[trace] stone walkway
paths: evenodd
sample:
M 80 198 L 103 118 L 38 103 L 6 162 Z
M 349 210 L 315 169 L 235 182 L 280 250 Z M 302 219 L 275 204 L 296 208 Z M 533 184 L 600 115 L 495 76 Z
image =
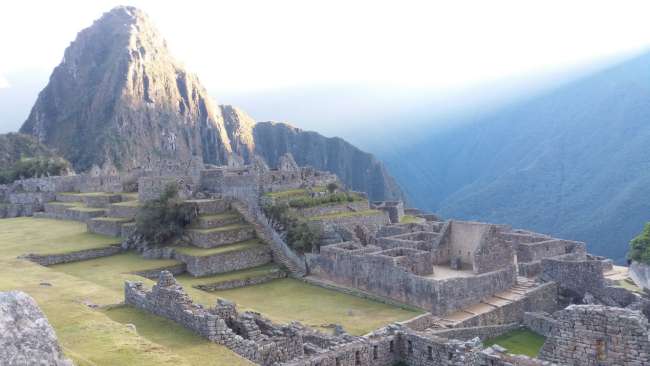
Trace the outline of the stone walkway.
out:
M 620 266 L 613 266 L 612 270 L 606 271 L 604 273 L 605 278 L 610 280 L 617 281 L 624 280 L 628 278 L 629 278 L 629 271 L 628 267 Z

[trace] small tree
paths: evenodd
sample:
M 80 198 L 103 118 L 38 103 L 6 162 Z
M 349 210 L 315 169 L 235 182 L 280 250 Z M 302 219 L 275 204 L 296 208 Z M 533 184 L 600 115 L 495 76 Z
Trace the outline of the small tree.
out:
M 335 182 L 331 182 L 333 183 L 329 183 L 326 187 L 329 193 L 332 194 L 336 192 L 339 188 L 338 184 Z
M 628 259 L 639 262 L 650 264 L 650 223 L 646 223 L 644 228 L 642 232 L 630 242 L 630 248 L 628 254 Z
M 178 197 L 178 187 L 173 183 L 166 186 L 165 189 L 159 198 L 146 202 L 139 211 L 136 217 L 136 230 L 149 245 L 156 246 L 164 246 L 169 244 L 172 239 L 183 234 L 185 226 L 191 223 L 197 215 L 197 211 L 195 207 L 184 204 L 182 200 Z

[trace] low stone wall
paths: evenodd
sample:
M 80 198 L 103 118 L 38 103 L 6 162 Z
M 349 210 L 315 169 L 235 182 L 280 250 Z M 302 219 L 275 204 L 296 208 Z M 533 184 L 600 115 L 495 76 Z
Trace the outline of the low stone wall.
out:
M 543 312 L 528 312 L 524 314 L 523 324 L 532 331 L 536 333 L 545 337 L 548 337 L 556 323 L 551 314 Z
M 298 327 L 292 325 L 286 326 L 277 326 L 258 314 L 250 313 L 238 314 L 234 304 L 220 300 L 214 308 L 208 308 L 195 304 L 169 272 L 162 272 L 157 283 L 150 291 L 146 291 L 142 283 L 127 281 L 125 285 L 125 303 L 132 306 L 171 320 L 201 336 L 215 343 L 224 345 L 241 356 L 261 365 L 268 366 L 287 361 L 304 355 L 303 342 Z
M 35 212 L 43 208 L 38 204 L 28 204 L 0 203 L 0 218 L 11 218 L 29 216 L 33 216 Z
M 552 240 L 539 241 L 531 243 L 519 244 L 516 249 L 517 251 L 517 260 L 520 262 L 532 262 L 547 258 L 554 257 L 570 253 L 579 252 L 586 255 L 586 248 L 585 243 L 559 239 L 550 239 Z
M 132 272 L 132 274 L 140 276 L 145 278 L 152 279 L 158 279 L 161 273 L 165 271 L 171 273 L 173 276 L 182 274 L 186 272 L 186 267 L 184 263 L 180 263 L 180 264 L 147 270 Z
M 282 270 L 279 269 L 260 275 L 239 279 L 230 280 L 194 286 L 196 288 L 205 291 L 217 291 L 238 288 L 260 284 L 287 277 L 287 273 Z
M 602 266 L 601 262 L 596 260 L 579 261 L 558 259 L 542 259 L 542 279 L 550 281 L 555 281 L 564 288 L 580 296 L 584 296 L 588 292 L 595 294 L 605 287 L 605 283 Z
M 259 266 L 268 263 L 272 261 L 271 251 L 268 246 L 264 245 L 248 249 L 228 252 L 206 256 L 190 256 L 176 251 L 174 258 L 185 263 L 187 267 L 187 272 L 193 276 L 203 276 L 228 272 Z
M 511 324 L 484 326 L 461 328 L 455 328 L 431 332 L 437 336 L 451 339 L 466 340 L 470 340 L 478 337 L 483 341 L 500 336 L 522 327 L 519 323 L 509 323 Z
M 59 254 L 27 254 L 20 257 L 26 259 L 44 266 L 47 266 L 65 263 L 88 260 L 96 258 L 114 255 L 120 253 L 122 250 L 118 243 L 117 245 L 101 248 L 84 250 Z

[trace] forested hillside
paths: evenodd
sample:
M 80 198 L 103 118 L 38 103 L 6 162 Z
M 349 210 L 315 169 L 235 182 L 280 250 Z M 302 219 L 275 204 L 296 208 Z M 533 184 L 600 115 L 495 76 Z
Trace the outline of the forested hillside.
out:
M 389 167 L 413 202 L 451 218 L 472 219 L 503 223 L 588 242 L 592 252 L 623 260 L 629 240 L 637 234 L 650 216 L 650 54 L 645 54 L 592 75 L 559 87 L 540 96 L 510 106 L 488 116 L 430 136 L 425 142 L 382 154 Z

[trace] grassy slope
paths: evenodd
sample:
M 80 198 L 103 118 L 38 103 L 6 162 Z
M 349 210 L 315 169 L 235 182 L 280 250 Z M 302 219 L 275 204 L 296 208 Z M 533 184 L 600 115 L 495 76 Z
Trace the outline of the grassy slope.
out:
M 264 246 L 267 246 L 258 239 L 254 239 L 246 241 L 207 249 L 195 247 L 176 247 L 176 251 L 180 253 L 192 256 L 207 256 L 217 254 L 221 254 L 236 251 L 247 250 Z
M 508 349 L 508 353 L 526 355 L 532 357 L 536 357 L 544 343 L 545 338 L 527 329 L 523 329 L 521 330 L 516 330 L 505 334 L 501 336 L 486 340 L 484 343 L 485 346 L 489 346 L 497 344 Z
M 78 366 L 111 365 L 189 366 L 194 365 L 245 365 L 250 364 L 225 348 L 199 339 L 192 347 L 182 347 L 187 338 L 181 327 L 173 327 L 174 331 L 168 333 L 168 342 L 147 336 L 146 323 L 152 323 L 149 317 L 134 316 L 131 323 L 141 324 L 143 336 L 133 332 L 123 325 L 99 311 L 90 308 L 83 303 L 92 303 L 101 305 L 115 303 L 124 300 L 121 285 L 125 279 L 144 279 L 131 275 L 116 275 L 115 271 L 108 273 L 102 270 L 102 266 L 94 267 L 90 266 L 83 276 L 77 276 L 52 268 L 47 268 L 15 258 L 27 252 L 50 252 L 52 248 L 84 249 L 89 245 L 104 244 L 105 238 L 85 233 L 85 225 L 79 223 L 44 219 L 20 218 L 0 220 L 0 267 L 2 271 L 0 278 L 0 291 L 19 289 L 26 292 L 35 298 L 53 326 L 66 353 Z M 118 260 L 123 260 L 131 264 L 122 266 L 127 268 L 159 266 L 162 262 L 140 260 L 138 266 L 133 258 L 118 256 Z M 101 281 L 87 280 L 97 274 Z M 103 281 L 116 285 L 112 287 L 103 286 Z M 154 323 L 150 327 L 162 329 L 171 328 L 160 328 Z M 152 285 L 152 281 L 144 280 L 147 284 Z M 52 286 L 39 285 L 45 282 Z M 74 269 L 75 264 L 68 265 Z

